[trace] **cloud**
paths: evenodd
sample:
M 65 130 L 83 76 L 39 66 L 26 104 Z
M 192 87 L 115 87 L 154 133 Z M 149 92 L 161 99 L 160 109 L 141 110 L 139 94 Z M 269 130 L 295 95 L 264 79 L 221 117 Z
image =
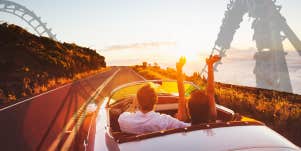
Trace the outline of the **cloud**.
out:
M 176 42 L 168 41 L 165 41 L 161 42 L 149 42 L 141 43 L 137 43 L 122 45 L 113 45 L 108 47 L 103 50 L 107 51 L 111 51 L 127 49 L 144 49 L 157 47 L 166 46 L 175 46 L 176 44 Z

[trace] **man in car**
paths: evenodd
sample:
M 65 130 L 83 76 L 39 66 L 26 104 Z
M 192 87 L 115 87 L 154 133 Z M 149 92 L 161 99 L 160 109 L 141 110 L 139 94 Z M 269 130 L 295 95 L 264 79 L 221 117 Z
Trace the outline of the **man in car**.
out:
M 132 103 L 133 105 L 137 104 L 138 106 L 138 111 L 134 112 L 125 112 L 120 115 L 118 119 L 121 131 L 123 132 L 135 134 L 140 134 L 144 133 L 164 130 L 176 128 L 183 128 L 191 125 L 170 116 L 171 115 L 161 114 L 159 113 L 154 111 L 154 107 L 157 101 L 157 95 L 155 91 L 151 86 L 152 85 L 146 85 L 144 86 L 138 90 L 137 95 L 137 102 Z
M 217 113 L 216 110 L 215 100 L 214 93 L 215 95 L 214 88 L 214 73 L 213 64 L 221 59 L 218 55 L 214 55 L 216 56 L 210 56 L 207 60 L 206 58 L 206 63 L 208 67 L 208 76 L 207 81 L 206 90 L 194 90 L 190 95 L 190 96 L 187 103 L 184 96 L 185 92 L 184 85 L 184 77 L 182 71 L 182 69 L 186 62 L 186 59 L 182 56 L 179 61 L 176 65 L 177 69 L 177 79 L 179 95 L 178 115 L 177 115 L 179 120 L 186 121 L 188 120 L 188 115 L 190 115 L 191 123 L 192 124 L 208 123 L 216 120 Z M 187 106 L 186 105 L 188 102 L 188 112 L 187 110 Z

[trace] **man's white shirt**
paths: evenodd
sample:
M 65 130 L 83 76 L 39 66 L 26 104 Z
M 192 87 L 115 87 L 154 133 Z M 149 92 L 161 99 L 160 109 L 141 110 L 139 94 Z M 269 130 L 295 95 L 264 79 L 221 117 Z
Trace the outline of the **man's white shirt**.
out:
M 143 113 L 140 111 L 136 111 L 135 113 L 125 112 L 120 115 L 118 119 L 119 125 L 122 132 L 137 134 L 142 134 L 142 133 L 158 131 L 163 130 L 178 128 L 182 128 L 190 126 L 190 124 L 188 123 L 183 122 L 177 119 L 170 116 L 171 115 L 162 114 L 152 111 L 151 111 L 147 113 Z

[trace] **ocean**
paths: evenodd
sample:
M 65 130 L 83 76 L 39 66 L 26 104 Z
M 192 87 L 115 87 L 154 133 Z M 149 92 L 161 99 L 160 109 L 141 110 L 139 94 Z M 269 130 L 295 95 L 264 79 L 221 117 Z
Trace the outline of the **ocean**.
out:
M 236 49 L 232 49 L 227 51 L 227 56 L 222 58 L 222 64 L 217 67 L 218 71 L 215 72 L 215 81 L 231 84 L 246 86 L 256 87 L 256 78 L 253 72 L 255 67 L 255 62 L 254 55 L 257 51 L 255 49 L 241 50 Z M 167 51 L 155 50 L 145 51 L 141 52 L 129 50 L 122 50 L 124 51 L 101 52 L 106 58 L 108 65 L 133 65 L 140 64 L 145 61 L 151 64 L 158 63 L 162 68 L 169 67 L 175 68 L 176 61 L 178 60 L 179 56 L 174 53 L 168 53 Z M 301 94 L 301 56 L 295 51 L 287 51 L 286 59 L 291 85 L 292 85 L 293 93 Z M 185 73 L 190 75 L 194 72 L 200 72 L 205 63 L 205 58 L 209 55 L 204 53 L 202 54 L 200 53 L 195 55 L 191 55 L 187 58 L 187 62 L 184 68 Z M 268 71 L 270 67 L 267 66 L 266 68 Z

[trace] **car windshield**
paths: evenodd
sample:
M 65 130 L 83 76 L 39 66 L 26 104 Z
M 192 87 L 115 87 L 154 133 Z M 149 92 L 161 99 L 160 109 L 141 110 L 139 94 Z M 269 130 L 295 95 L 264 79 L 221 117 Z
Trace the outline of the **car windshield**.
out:
M 123 99 L 131 97 L 136 96 L 137 91 L 142 87 L 147 84 L 150 84 L 155 90 L 158 95 L 167 95 L 178 96 L 178 92 L 177 81 L 144 81 L 142 82 L 136 82 L 127 84 L 115 89 L 112 93 L 109 101 L 108 104 L 111 105 Z M 184 85 L 185 92 L 185 96 L 189 96 L 192 91 L 196 89 L 199 89 L 196 85 L 190 82 L 185 82 Z

